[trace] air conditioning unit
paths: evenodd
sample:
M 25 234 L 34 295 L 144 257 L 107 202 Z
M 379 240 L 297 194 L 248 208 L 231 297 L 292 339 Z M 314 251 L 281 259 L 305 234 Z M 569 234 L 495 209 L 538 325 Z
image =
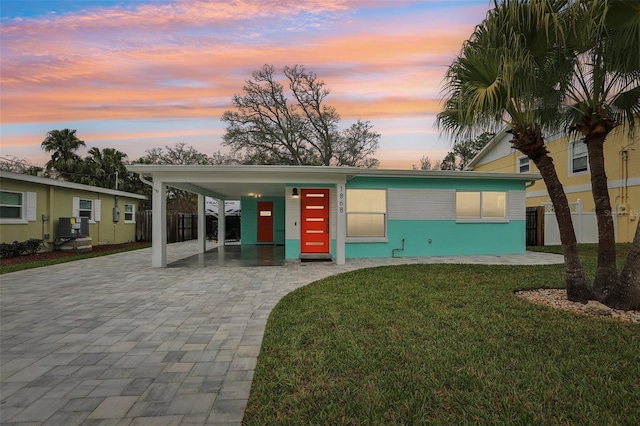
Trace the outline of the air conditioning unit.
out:
M 89 219 L 84 217 L 80 218 L 70 217 L 60 217 L 58 224 L 58 238 L 83 238 L 89 236 Z

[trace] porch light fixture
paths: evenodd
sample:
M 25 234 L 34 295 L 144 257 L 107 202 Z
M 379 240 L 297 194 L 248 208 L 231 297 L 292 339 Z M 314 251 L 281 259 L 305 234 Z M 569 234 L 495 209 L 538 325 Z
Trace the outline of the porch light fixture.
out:
M 298 188 L 294 187 L 292 191 L 292 198 L 297 198 L 299 197 Z

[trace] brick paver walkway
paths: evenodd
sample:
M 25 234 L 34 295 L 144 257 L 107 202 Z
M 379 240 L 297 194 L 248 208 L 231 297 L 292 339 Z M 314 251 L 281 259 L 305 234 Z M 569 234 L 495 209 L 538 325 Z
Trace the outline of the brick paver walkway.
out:
M 335 273 L 382 264 L 425 262 L 504 263 L 562 263 L 562 257 L 538 253 L 510 256 L 477 256 L 453 258 L 356 260 L 340 266 L 329 263 L 288 263 L 282 267 L 152 268 L 150 249 L 136 251 L 1 275 L 1 309 L 0 424 L 5 425 L 20 424 L 41 425 L 237 425 L 241 423 L 268 315 L 279 300 L 294 289 Z M 195 253 L 195 242 L 169 245 L 169 261 Z

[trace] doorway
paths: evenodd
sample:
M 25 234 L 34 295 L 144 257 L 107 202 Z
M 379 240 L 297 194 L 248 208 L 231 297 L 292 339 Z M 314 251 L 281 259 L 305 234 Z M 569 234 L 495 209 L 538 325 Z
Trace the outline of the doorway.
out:
M 273 243 L 274 228 L 273 217 L 273 202 L 269 201 L 262 201 L 258 203 L 258 222 L 257 243 Z
M 301 189 L 301 250 L 302 254 L 309 253 L 330 253 L 329 236 L 329 221 L 330 217 L 329 200 L 329 189 Z

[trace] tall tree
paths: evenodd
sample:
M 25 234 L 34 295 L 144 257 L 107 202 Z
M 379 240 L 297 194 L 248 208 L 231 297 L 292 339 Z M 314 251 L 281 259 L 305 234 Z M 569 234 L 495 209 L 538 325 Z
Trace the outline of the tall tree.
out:
M 80 140 L 76 135 L 76 130 L 65 129 L 61 130 L 53 130 L 47 133 L 47 136 L 41 144 L 42 149 L 48 153 L 52 153 L 51 160 L 47 162 L 45 166 L 48 171 L 54 170 L 62 177 L 66 179 L 73 173 L 77 171 L 81 163 L 81 158 L 77 153 L 78 150 L 86 146 L 84 141 Z
M 634 132 L 636 121 L 640 115 L 640 4 L 636 1 L 612 0 L 582 0 L 574 2 L 566 11 L 569 40 L 568 47 L 572 52 L 571 58 L 574 64 L 570 70 L 572 78 L 566 92 L 565 126 L 581 136 L 587 147 L 591 182 L 598 228 L 598 261 L 594 285 L 594 291 L 599 299 L 607 298 L 613 287 L 619 284 L 616 260 L 615 232 L 604 159 L 604 143 L 612 130 L 621 125 L 625 125 L 631 138 Z M 624 305 L 624 301 L 609 296 L 609 304 Z
M 446 96 L 444 109 L 438 116 L 438 126 L 452 134 L 458 141 L 488 130 L 495 131 L 506 123 L 510 128 L 513 146 L 531 159 L 538 168 L 547 187 L 558 221 L 565 262 L 565 280 L 568 298 L 575 301 L 587 302 L 593 295 L 582 266 L 567 199 L 551 158 L 545 146 L 543 129 L 557 126 L 559 114 L 557 107 L 561 90 L 569 83 L 554 77 L 566 75 L 562 70 L 566 62 L 556 46 L 564 44 L 564 35 L 560 13 L 568 4 L 564 1 L 529 0 L 531 1 L 506 1 L 495 6 L 464 45 L 461 53 L 449 68 L 446 77 Z
M 88 151 L 88 155 L 84 159 L 80 182 L 86 184 L 106 188 L 124 190 L 128 190 L 126 182 L 132 178 L 125 165 L 127 154 L 112 148 L 106 148 L 101 150 L 95 146 Z
M 440 169 L 445 170 L 464 170 L 469 163 L 490 141 L 495 135 L 495 133 L 485 132 L 475 138 L 469 138 L 458 141 L 454 144 L 453 149 L 444 158 L 440 166 Z
M 0 157 L 0 170 L 17 173 L 24 174 L 32 175 L 36 175 L 43 170 L 42 168 L 34 165 L 27 159 L 23 159 L 10 155 L 4 157 Z
M 229 164 L 234 162 L 233 157 L 224 155 L 219 152 L 210 157 L 203 153 L 197 151 L 194 147 L 178 141 L 174 146 L 166 146 L 163 148 L 152 148 L 145 151 L 146 155 L 134 161 L 134 163 L 145 164 L 188 165 L 197 164 L 201 165 L 214 164 Z M 179 211 L 185 213 L 195 213 L 197 209 L 197 196 L 191 192 L 170 188 L 167 193 L 168 202 L 167 207 L 171 211 Z M 145 185 L 145 191 L 150 191 L 149 186 Z
M 330 91 L 323 81 L 302 66 L 284 67 L 283 73 L 290 94 L 288 98 L 283 84 L 277 80 L 275 68 L 271 65 L 264 65 L 261 69 L 254 72 L 243 88 L 243 95 L 233 95 L 232 104 L 235 110 L 226 111 L 221 118 L 227 125 L 223 144 L 230 147 L 234 153 L 243 153 L 243 163 L 260 164 L 317 165 L 343 165 L 369 167 L 378 165 L 373 155 L 377 149 L 380 135 L 373 131 L 370 122 L 359 120 L 346 130 L 339 130 L 340 117 L 335 108 L 326 103 Z
M 441 170 L 441 166 L 442 162 L 439 160 L 432 161 L 428 156 L 422 156 L 419 161 L 419 164 L 413 164 L 412 167 L 413 170 Z
M 212 159 L 205 154 L 198 151 L 193 147 L 182 142 L 178 142 L 173 146 L 166 146 L 163 148 L 152 148 L 145 151 L 146 155 L 137 160 L 136 163 L 153 164 L 173 164 L 178 165 L 201 164 L 201 165 L 212 164 Z

